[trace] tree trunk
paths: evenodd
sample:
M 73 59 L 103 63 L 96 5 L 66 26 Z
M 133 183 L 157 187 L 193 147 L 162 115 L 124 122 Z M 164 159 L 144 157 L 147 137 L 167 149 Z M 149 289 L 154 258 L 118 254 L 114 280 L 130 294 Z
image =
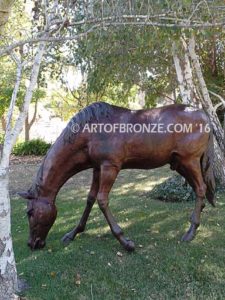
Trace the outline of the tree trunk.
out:
M 30 139 L 29 133 L 30 129 L 29 122 L 29 117 L 28 114 L 25 120 L 25 141 L 29 141 Z
M 17 290 L 17 278 L 16 267 L 12 245 L 11 230 L 11 222 L 10 218 L 11 214 L 10 209 L 10 202 L 8 188 L 8 180 L 9 160 L 12 148 L 16 141 L 20 132 L 21 132 L 32 97 L 33 91 L 36 85 L 41 63 L 45 49 L 45 41 L 39 44 L 35 57 L 31 73 L 30 83 L 26 91 L 22 109 L 16 121 L 14 128 L 12 128 L 12 118 L 15 106 L 16 99 L 20 83 L 21 76 L 17 76 L 17 78 L 9 109 L 7 116 L 7 126 L 0 164 L 0 236 L 0 300 L 10 300 L 15 298 L 13 293 Z M 18 68 L 18 75 L 22 75 L 19 71 L 22 71 L 22 65 L 19 64 Z
M 224 185 L 225 181 L 225 171 L 224 150 L 225 140 L 222 127 L 220 123 L 211 101 L 203 76 L 201 69 L 200 63 L 195 51 L 195 41 L 192 35 L 187 46 L 186 42 L 184 38 L 181 39 L 184 51 L 185 51 L 184 58 L 180 59 L 177 54 L 176 47 L 175 43 L 173 43 L 172 51 L 174 63 L 177 75 L 178 83 L 181 97 L 184 104 L 194 104 L 199 107 L 199 99 L 201 102 L 202 106 L 208 115 L 212 124 L 215 137 L 215 143 L 214 141 L 215 148 L 214 171 L 215 176 L 218 182 Z M 193 76 L 193 70 L 197 78 L 197 83 L 199 87 L 200 92 L 198 93 L 199 97 L 197 97 L 197 89 L 194 83 Z
M 215 157 L 213 167 L 214 174 L 216 179 L 219 184 L 224 186 L 225 182 L 225 168 L 224 159 L 224 155 L 221 150 L 215 138 L 214 139 L 214 147 Z
M 0 300 L 9 300 L 15 298 L 14 293 L 17 289 L 17 277 L 16 268 L 13 249 L 12 242 L 11 232 L 10 207 L 10 202 L 8 190 L 8 181 L 9 183 L 8 174 L 8 169 L 6 166 L 0 165 L 0 229 L 1 227 L 0 234 Z
M 142 108 L 146 107 L 145 106 L 145 91 L 139 90 L 137 95 L 138 103 L 141 107 Z
M 36 119 L 37 115 L 38 100 L 36 99 L 35 103 L 34 112 L 33 116 L 30 122 L 29 121 L 29 113 L 28 111 L 27 116 L 25 120 L 25 141 L 29 141 L 30 139 L 30 130 Z
M 214 34 L 212 38 L 212 40 L 211 51 L 209 55 L 210 55 L 210 60 L 211 70 L 212 76 L 217 77 L 218 75 L 217 63 L 217 59 L 216 42 L 216 35 Z
M 191 100 L 189 96 L 189 92 L 186 89 L 184 77 L 183 70 L 182 71 L 181 61 L 177 54 L 176 47 L 176 45 L 174 41 L 172 48 L 172 51 L 175 68 L 176 71 L 178 84 L 181 98 L 183 103 L 186 104 L 190 104 Z
M 191 58 L 192 62 L 198 81 L 201 92 L 201 97 L 202 105 L 209 117 L 211 122 L 214 135 L 216 141 L 214 143 L 215 147 L 214 172 L 215 176 L 219 183 L 225 184 L 225 160 L 224 158 L 225 142 L 223 129 L 212 103 L 209 94 L 202 72 L 200 63 L 197 55 L 195 51 L 195 39 L 193 34 L 189 40 L 188 51 L 189 49 L 189 54 Z
M 202 96 L 202 103 L 203 107 L 208 114 L 209 117 L 211 121 L 213 127 L 213 131 L 218 143 L 220 148 L 223 153 L 225 152 L 224 142 L 223 135 L 223 130 L 217 115 L 213 107 L 212 101 L 211 101 L 207 87 L 202 73 L 200 63 L 197 55 L 195 51 L 195 40 L 193 34 L 192 36 L 189 40 L 189 45 L 188 47 L 190 56 L 195 70 Z
M 173 43 L 172 50 L 173 58 L 179 86 L 180 94 L 183 103 L 185 104 L 189 104 L 194 105 L 199 107 L 199 100 L 197 96 L 197 93 L 193 79 L 192 71 L 190 62 L 187 50 L 187 46 L 186 42 L 184 38 L 181 39 L 184 52 L 184 54 L 182 58 L 178 56 L 175 42 Z
M 38 47 L 37 52 L 34 59 L 33 66 L 31 73 L 31 77 L 29 85 L 26 91 L 26 92 L 22 109 L 18 118 L 17 118 L 15 126 L 13 132 L 12 140 L 12 144 L 14 145 L 16 141 L 18 136 L 22 130 L 28 111 L 30 103 L 32 99 L 33 92 L 37 83 L 38 74 L 39 74 L 40 67 L 43 57 L 45 50 L 46 42 L 41 42 Z

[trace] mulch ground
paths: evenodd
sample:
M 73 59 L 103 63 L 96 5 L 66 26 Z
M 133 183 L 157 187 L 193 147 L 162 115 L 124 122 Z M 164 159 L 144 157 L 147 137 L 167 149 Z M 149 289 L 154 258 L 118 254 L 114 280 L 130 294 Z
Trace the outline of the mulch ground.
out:
M 18 192 L 27 191 L 36 177 L 37 172 L 42 161 L 43 157 L 39 156 L 16 156 L 12 155 L 10 161 L 10 167 L 9 172 L 10 176 L 9 189 L 10 196 L 16 196 Z M 65 184 L 63 188 L 76 188 L 76 186 L 90 186 L 91 182 L 92 174 L 92 170 L 87 170 L 80 173 L 79 176 L 75 176 L 69 179 Z
M 23 164 L 27 164 L 31 165 L 38 164 L 41 162 L 42 158 L 41 156 L 18 156 L 12 155 L 10 159 L 10 163 L 11 167 L 13 165 Z

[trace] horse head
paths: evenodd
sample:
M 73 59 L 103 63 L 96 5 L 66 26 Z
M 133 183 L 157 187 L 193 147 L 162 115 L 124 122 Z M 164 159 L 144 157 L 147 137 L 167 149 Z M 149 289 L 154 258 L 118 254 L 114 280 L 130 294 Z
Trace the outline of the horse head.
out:
M 45 245 L 45 241 L 49 231 L 51 228 L 56 218 L 57 214 L 57 210 L 55 204 L 49 201 L 45 198 L 35 198 L 31 193 L 27 192 L 23 192 L 18 195 L 28 200 L 27 205 L 27 217 L 28 215 L 30 233 L 28 241 L 28 245 L 32 250 L 37 249 L 42 249 Z

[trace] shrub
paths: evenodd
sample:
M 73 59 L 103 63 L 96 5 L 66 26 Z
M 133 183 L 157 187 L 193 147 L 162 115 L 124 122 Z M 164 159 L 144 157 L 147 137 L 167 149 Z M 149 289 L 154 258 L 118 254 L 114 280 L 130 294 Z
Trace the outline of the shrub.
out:
M 42 156 L 46 154 L 48 150 L 51 146 L 51 144 L 44 141 L 40 139 L 35 139 L 33 140 L 27 141 L 16 144 L 13 150 L 13 154 L 17 156 L 21 156 L 32 155 Z
M 190 185 L 185 182 L 184 178 L 179 175 L 174 175 L 160 184 L 156 185 L 150 193 L 152 198 L 152 196 L 157 199 L 160 200 L 168 202 L 174 202 L 191 201 L 195 199 L 195 195 Z

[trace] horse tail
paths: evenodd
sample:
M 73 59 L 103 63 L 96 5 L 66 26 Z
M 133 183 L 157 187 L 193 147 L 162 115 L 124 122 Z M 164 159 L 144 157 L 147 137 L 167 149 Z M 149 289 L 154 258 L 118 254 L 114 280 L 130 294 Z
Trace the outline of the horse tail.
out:
M 208 201 L 211 205 L 215 207 L 215 197 L 214 199 L 216 187 L 214 174 L 213 169 L 214 149 L 213 136 L 213 132 L 211 129 L 210 133 L 207 148 L 205 152 L 202 157 L 201 163 L 202 171 L 203 178 L 205 183 L 207 187 L 206 192 L 206 197 Z

